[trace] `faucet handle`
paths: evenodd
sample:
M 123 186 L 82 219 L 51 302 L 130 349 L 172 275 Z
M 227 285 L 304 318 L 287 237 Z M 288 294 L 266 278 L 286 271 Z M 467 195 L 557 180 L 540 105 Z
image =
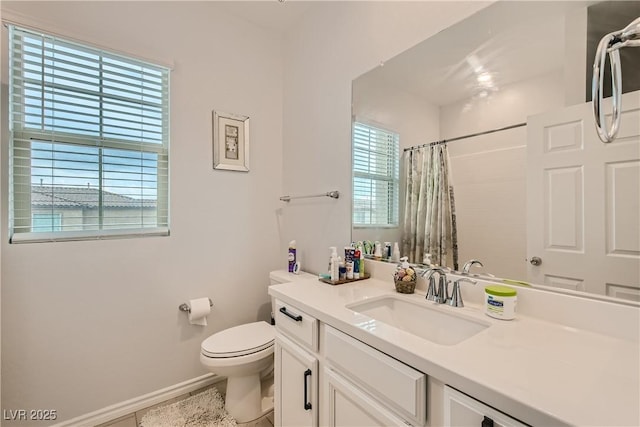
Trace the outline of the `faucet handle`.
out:
M 446 280 L 446 274 L 440 267 L 434 267 L 423 271 L 422 276 L 429 280 L 429 284 L 426 299 L 438 303 L 444 303 L 447 297 Z M 439 279 L 439 285 L 437 289 L 436 287 L 434 274 L 438 273 Z
M 457 280 L 453 283 L 453 287 L 451 296 L 447 301 L 450 306 L 457 307 L 464 307 L 462 296 L 460 289 L 460 285 L 462 282 L 466 282 L 470 283 L 474 285 L 477 284 L 477 281 L 464 277 Z
M 427 293 L 426 298 L 429 301 L 436 301 L 438 296 L 437 291 L 435 284 L 435 279 L 431 274 L 428 279 L 429 281 L 428 289 Z
M 451 283 L 447 279 L 445 273 L 439 276 L 437 296 L 436 302 L 442 304 L 446 303 L 450 298 L 448 291 L 448 283 Z

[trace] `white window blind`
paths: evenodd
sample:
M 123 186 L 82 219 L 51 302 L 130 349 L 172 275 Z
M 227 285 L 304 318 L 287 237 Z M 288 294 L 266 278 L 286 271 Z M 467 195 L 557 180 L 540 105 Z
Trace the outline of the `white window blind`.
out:
M 168 234 L 169 104 L 169 69 L 26 29 L 10 26 L 10 85 L 11 175 L 10 220 L 11 242 L 97 238 L 127 235 Z
M 370 227 L 398 226 L 399 212 L 399 134 L 358 122 L 354 122 L 353 132 L 353 226 Z

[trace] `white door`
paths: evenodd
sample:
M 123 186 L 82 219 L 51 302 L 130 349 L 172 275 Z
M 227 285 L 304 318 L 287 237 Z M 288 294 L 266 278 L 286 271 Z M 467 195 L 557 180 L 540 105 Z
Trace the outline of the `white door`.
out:
M 600 141 L 595 130 L 591 103 L 577 105 L 531 117 L 528 122 L 527 167 L 527 240 L 528 280 L 534 283 L 640 301 L 640 91 L 623 94 L 620 132 L 614 142 L 605 144 Z M 530 262 L 536 256 L 542 262 L 536 266 Z M 605 111 L 611 111 L 611 101 L 604 103 Z
M 448 427 L 526 427 L 526 425 L 509 416 L 448 386 L 446 386 L 444 392 L 444 424 Z
M 275 413 L 275 422 L 277 426 L 317 427 L 318 385 L 318 360 L 296 344 L 278 334 L 275 345 L 275 389 L 276 393 L 274 401 Z
M 325 415 L 323 423 L 330 427 L 375 427 L 400 426 L 405 427 L 410 424 L 382 406 L 373 398 L 352 384 L 347 380 L 329 368 L 324 368 L 323 387 L 326 393 L 323 410 Z

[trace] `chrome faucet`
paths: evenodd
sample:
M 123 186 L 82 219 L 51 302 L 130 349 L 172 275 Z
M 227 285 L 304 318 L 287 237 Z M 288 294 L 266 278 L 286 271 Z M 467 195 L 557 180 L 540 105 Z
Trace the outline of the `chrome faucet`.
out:
M 429 280 L 429 284 L 427 293 L 426 298 L 429 301 L 433 301 L 439 304 L 445 303 L 449 299 L 448 292 L 447 280 L 445 271 L 441 268 L 438 267 L 425 270 L 422 274 L 422 276 Z M 439 279 L 438 288 L 436 289 L 434 273 L 438 273 Z
M 453 283 L 453 287 L 451 296 L 447 302 L 450 306 L 455 307 L 465 307 L 462 299 L 462 295 L 460 289 L 460 283 L 467 282 L 475 285 L 477 282 L 468 278 L 463 277 L 457 280 Z
M 480 267 L 484 267 L 482 263 L 479 260 L 474 259 L 467 261 L 464 265 L 462 270 L 462 274 L 468 275 L 471 267 L 475 264 L 479 265 Z

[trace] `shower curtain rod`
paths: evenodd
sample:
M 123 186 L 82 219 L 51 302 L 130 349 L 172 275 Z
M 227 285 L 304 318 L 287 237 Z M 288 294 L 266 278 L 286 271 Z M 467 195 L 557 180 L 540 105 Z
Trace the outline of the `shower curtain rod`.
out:
M 443 140 L 414 146 L 406 148 L 402 151 L 408 151 L 434 145 L 442 144 L 455 141 L 478 136 L 484 135 L 497 132 L 516 128 L 528 125 L 524 122 L 496 129 L 493 129 L 485 131 L 448 139 Z

